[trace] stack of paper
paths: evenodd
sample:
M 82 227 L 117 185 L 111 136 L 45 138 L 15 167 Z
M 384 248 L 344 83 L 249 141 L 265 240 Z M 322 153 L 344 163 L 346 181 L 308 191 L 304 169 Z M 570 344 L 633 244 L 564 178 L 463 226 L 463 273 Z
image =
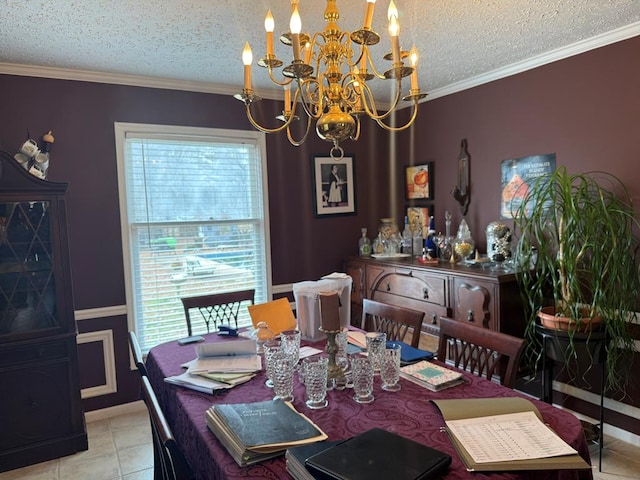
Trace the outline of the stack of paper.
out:
M 166 382 L 199 391 L 212 394 L 219 390 L 224 390 L 245 382 L 254 377 L 256 372 L 262 369 L 261 357 L 256 354 L 256 340 L 236 340 L 238 341 L 220 342 L 200 344 L 196 348 L 197 358 L 183 365 L 188 370 L 180 375 L 165 378 Z
M 305 416 L 296 411 L 290 403 L 278 399 L 262 402 L 235 404 L 219 404 L 211 406 L 206 413 L 207 426 L 227 449 L 238 465 L 245 466 L 283 454 L 288 447 L 316 442 L 324 440 L 328 437 Z
M 432 391 L 439 391 L 459 384 L 464 382 L 463 373 L 449 369 L 425 360 L 401 367 L 400 376 L 405 378 Z
M 225 342 L 203 343 L 196 346 L 197 359 L 188 366 L 188 373 L 194 374 L 205 373 L 249 373 L 261 370 L 261 358 L 256 352 L 256 341 L 252 339 Z

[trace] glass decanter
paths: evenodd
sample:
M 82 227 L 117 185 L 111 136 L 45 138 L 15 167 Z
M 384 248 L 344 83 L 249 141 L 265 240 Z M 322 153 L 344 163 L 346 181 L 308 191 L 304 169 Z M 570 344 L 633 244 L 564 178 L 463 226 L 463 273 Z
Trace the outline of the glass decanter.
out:
M 457 260 L 465 261 L 473 254 L 475 245 L 468 226 L 466 220 L 463 218 L 460 223 L 456 238 L 453 243 L 453 250 Z

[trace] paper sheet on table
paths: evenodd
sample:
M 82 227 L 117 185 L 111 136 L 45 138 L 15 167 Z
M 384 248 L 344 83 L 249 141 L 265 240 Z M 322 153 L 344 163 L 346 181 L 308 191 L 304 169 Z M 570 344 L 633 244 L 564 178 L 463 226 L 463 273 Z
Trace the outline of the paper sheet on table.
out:
M 553 457 L 576 454 L 576 450 L 566 443 L 545 425 L 541 421 L 533 411 L 446 421 L 447 426 L 451 432 L 464 446 L 476 463 L 500 462 Z
M 348 343 L 355 345 L 361 348 L 366 348 L 366 339 L 365 332 L 354 331 L 349 330 L 347 336 L 348 334 Z
M 196 345 L 195 349 L 197 357 L 201 358 L 206 357 L 231 356 L 236 355 L 251 355 L 256 353 L 256 341 L 253 339 L 248 339 L 246 340 L 239 340 L 218 342 L 202 343 Z
M 204 373 L 246 372 L 248 373 L 261 370 L 262 366 L 261 357 L 254 353 L 250 355 L 234 355 L 214 357 L 208 357 L 198 358 L 189 365 L 187 372 L 191 374 Z

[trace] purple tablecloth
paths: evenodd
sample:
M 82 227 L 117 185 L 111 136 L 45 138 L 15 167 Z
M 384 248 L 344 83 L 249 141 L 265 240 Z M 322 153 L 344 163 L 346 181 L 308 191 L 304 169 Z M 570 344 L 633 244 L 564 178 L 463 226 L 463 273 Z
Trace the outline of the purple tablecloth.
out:
M 374 427 L 381 427 L 450 454 L 454 458 L 445 480 L 462 479 L 548 480 L 592 479 L 592 470 L 572 471 L 507 472 L 486 474 L 467 472 L 445 432 L 441 431 L 445 421 L 431 400 L 438 398 L 477 398 L 519 396 L 518 392 L 466 373 L 467 384 L 434 393 L 401 378 L 402 390 L 392 394 L 381 389 L 379 377 L 375 378 L 373 403 L 365 405 L 354 402 L 352 389 L 328 391 L 329 407 L 319 410 L 311 410 L 304 404 L 304 387 L 296 382 L 294 406 L 297 410 L 311 418 L 328 436 L 330 440 L 346 439 Z M 146 362 L 149 378 L 158 397 L 177 442 L 198 479 L 206 480 L 253 479 L 285 479 L 290 477 L 286 471 L 284 456 L 247 467 L 239 467 L 206 425 L 205 412 L 212 403 L 237 403 L 267 400 L 273 397 L 272 390 L 264 386 L 265 376 L 264 371 L 251 381 L 214 396 L 168 384 L 162 379 L 182 372 L 181 364 L 196 357 L 193 345 L 180 346 L 174 341 L 154 347 L 150 352 Z M 590 463 L 588 448 L 580 423 L 572 414 L 537 400 L 533 401 L 548 425 L 579 452 L 584 459 Z M 220 341 L 220 336 L 208 335 L 206 341 Z M 323 348 L 325 342 L 310 345 Z

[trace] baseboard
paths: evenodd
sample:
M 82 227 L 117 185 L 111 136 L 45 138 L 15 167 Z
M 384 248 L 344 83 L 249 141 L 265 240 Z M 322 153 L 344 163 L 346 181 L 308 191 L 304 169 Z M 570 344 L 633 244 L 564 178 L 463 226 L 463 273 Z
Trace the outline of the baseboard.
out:
M 85 413 L 85 418 L 87 423 L 99 420 L 107 419 L 109 418 L 126 414 L 135 413 L 146 411 L 146 406 L 142 400 L 137 400 L 139 401 L 114 406 L 88 412 Z

